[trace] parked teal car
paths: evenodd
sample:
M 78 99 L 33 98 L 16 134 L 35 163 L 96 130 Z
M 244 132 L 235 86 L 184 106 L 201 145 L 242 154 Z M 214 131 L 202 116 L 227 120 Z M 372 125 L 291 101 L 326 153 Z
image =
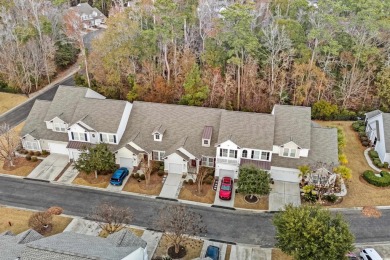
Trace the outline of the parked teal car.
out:
M 124 167 L 120 167 L 122 168 L 117 169 L 113 174 L 110 181 L 110 184 L 117 186 L 119 186 L 123 184 L 123 181 L 129 173 L 128 169 Z

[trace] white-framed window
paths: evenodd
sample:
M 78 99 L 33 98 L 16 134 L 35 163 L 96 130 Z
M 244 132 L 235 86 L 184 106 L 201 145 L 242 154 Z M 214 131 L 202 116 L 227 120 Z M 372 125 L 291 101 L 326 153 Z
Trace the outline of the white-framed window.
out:
M 155 140 L 160 140 L 161 137 L 159 133 L 156 133 L 155 136 Z
M 251 158 L 257 160 L 261 159 L 260 158 L 260 151 L 256 150 L 252 150 Z
M 67 125 L 63 123 L 53 123 L 53 131 L 60 132 L 68 132 L 66 131 Z
M 100 141 L 104 143 L 111 143 L 115 144 L 117 143 L 116 136 L 117 135 L 112 134 L 100 133 Z
M 297 156 L 297 149 L 293 148 L 283 148 L 283 157 L 289 157 L 296 158 Z
M 39 150 L 39 146 L 37 141 L 25 141 L 24 144 L 25 144 L 25 148 L 28 150 Z
M 242 158 L 247 158 L 248 154 L 248 151 L 247 150 L 243 150 L 242 153 Z
M 221 148 L 220 151 L 220 157 L 236 158 L 237 158 L 237 150 L 227 149 Z
M 165 151 L 152 151 L 152 160 L 157 161 L 162 161 L 165 154 Z
M 269 161 L 270 156 L 270 152 L 263 152 L 265 151 L 261 152 L 261 160 L 265 160 Z
M 208 139 L 204 139 L 203 142 L 204 145 L 209 145 L 209 140 Z
M 71 131 L 72 140 L 79 141 L 88 141 L 88 139 L 86 138 L 88 138 L 86 133 L 72 132 Z
M 214 164 L 215 158 L 213 157 L 202 156 L 202 160 L 201 165 L 203 166 L 210 167 L 214 167 Z

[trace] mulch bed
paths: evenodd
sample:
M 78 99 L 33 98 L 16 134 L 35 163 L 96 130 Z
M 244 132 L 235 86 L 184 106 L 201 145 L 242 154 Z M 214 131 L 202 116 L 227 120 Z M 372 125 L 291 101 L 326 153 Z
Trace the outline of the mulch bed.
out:
M 194 196 L 203 197 L 207 195 L 209 189 L 210 190 L 212 187 L 212 185 L 210 184 L 203 184 L 202 190 L 201 194 L 199 191 L 198 193 L 198 186 L 195 182 L 194 184 L 183 184 L 183 187 L 191 192 Z
M 158 176 L 158 174 L 156 173 L 152 173 L 150 177 L 149 185 L 147 187 L 146 184 L 146 180 L 140 180 L 139 182 L 137 178 L 131 177 L 129 178 L 128 183 L 131 183 L 138 184 L 139 187 L 144 190 L 149 190 L 155 188 L 157 185 L 162 183 L 163 176 Z
M 168 248 L 168 255 L 173 259 L 178 259 L 182 258 L 186 255 L 186 251 L 185 247 L 181 246 L 180 245 L 179 252 L 177 253 L 175 252 L 175 248 L 176 247 L 172 246 Z
M 10 166 L 8 161 L 5 161 L 3 166 L 3 170 L 10 171 L 16 170 L 17 169 L 23 166 L 35 167 L 40 164 L 41 160 L 39 160 L 35 162 L 29 161 L 27 160 L 23 157 L 18 157 L 14 159 L 14 165 L 16 166 Z
M 77 176 L 76 178 L 81 178 L 88 182 L 92 184 L 97 184 L 107 182 L 111 179 L 111 174 L 104 175 L 100 174 L 97 175 L 97 178 L 95 178 L 95 174 L 96 173 L 92 172 L 88 174 L 84 172 L 80 172 Z
M 247 203 L 257 203 L 259 200 L 257 196 L 246 195 L 244 198 Z

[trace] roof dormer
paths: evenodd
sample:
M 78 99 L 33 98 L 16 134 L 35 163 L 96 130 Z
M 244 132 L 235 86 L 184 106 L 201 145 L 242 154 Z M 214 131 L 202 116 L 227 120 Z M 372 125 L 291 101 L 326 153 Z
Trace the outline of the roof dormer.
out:
M 212 126 L 205 126 L 203 131 L 202 138 L 202 146 L 206 147 L 210 147 L 211 140 L 212 136 L 212 130 L 213 130 Z
M 156 127 L 152 133 L 154 140 L 155 141 L 159 141 L 161 142 L 165 131 L 166 129 L 161 125 L 160 125 Z

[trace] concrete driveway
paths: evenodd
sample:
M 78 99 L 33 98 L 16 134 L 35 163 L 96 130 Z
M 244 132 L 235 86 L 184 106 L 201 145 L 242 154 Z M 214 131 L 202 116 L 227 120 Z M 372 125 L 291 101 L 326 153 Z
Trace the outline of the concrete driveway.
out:
M 299 184 L 294 182 L 289 182 L 285 181 L 275 180 L 273 185 L 271 186 L 272 190 L 269 196 L 269 210 L 272 211 L 276 211 L 281 210 L 284 206 L 288 204 L 292 204 L 296 206 L 297 206 L 301 205 Z
M 250 260 L 254 259 L 259 260 L 271 260 L 272 258 L 272 249 L 270 248 L 250 247 L 249 246 L 233 245 L 231 251 L 230 260 Z
M 68 163 L 70 158 L 66 155 L 58 154 L 51 154 L 43 160 L 27 177 L 29 178 L 45 180 L 52 181 L 58 176 Z
M 161 197 L 168 198 L 177 199 L 179 193 L 181 188 L 181 184 L 183 179 L 181 174 L 171 173 L 169 173 L 163 185 L 163 187 L 159 195 Z
M 102 229 L 99 226 L 97 222 L 92 221 L 79 218 L 74 218 L 65 229 L 64 232 L 68 232 L 66 231 L 82 234 L 94 236 L 98 236 Z
M 235 191 L 236 187 L 236 183 L 233 182 L 233 189 L 232 196 L 231 200 L 222 200 L 219 198 L 219 194 L 221 183 L 222 177 L 220 177 L 219 180 L 216 194 L 215 196 L 214 205 L 219 206 L 235 208 L 234 207 Z
M 123 181 L 123 184 L 119 186 L 116 186 L 111 184 L 110 183 L 106 189 L 110 191 L 113 191 L 118 192 L 122 191 L 122 190 L 130 177 L 130 175 L 132 171 L 132 169 Z

